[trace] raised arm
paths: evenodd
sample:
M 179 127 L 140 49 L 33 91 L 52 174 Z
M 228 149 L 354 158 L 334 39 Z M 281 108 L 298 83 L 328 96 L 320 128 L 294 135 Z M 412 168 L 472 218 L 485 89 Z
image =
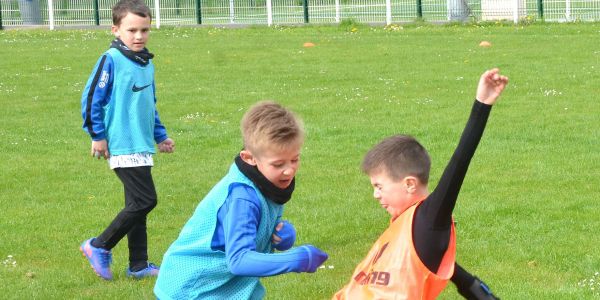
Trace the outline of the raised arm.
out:
M 432 271 L 436 272 L 449 243 L 452 214 L 461 187 L 469 165 L 483 133 L 492 106 L 496 101 L 508 82 L 508 78 L 499 74 L 499 69 L 492 69 L 483 73 L 480 78 L 476 95 L 477 100 L 474 102 L 471 113 L 454 154 L 445 169 L 437 186 L 427 199 L 417 208 L 413 230 L 413 236 L 417 253 L 426 266 Z
M 452 212 L 469 165 L 476 149 L 483 134 L 492 105 L 494 105 L 508 82 L 508 77 L 499 74 L 499 69 L 495 68 L 485 71 L 480 77 L 476 94 L 476 99 L 478 103 L 474 103 L 472 110 L 458 145 L 439 182 L 432 194 L 432 200 L 429 205 L 437 207 L 434 211 L 433 227 L 440 228 L 447 228 L 451 223 Z

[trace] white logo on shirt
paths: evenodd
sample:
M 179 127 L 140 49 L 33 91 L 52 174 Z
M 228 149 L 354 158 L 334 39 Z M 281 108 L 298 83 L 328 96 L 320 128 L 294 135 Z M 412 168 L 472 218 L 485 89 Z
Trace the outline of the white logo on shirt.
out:
M 105 87 L 108 82 L 109 78 L 109 73 L 107 71 L 103 70 L 100 78 L 100 82 L 98 83 L 98 87 L 103 88 Z

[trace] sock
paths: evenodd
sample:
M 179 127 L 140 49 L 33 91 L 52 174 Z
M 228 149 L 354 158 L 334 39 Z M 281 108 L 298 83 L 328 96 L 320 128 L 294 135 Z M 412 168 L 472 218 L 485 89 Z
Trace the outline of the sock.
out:
M 129 268 L 131 272 L 137 272 L 142 270 L 148 267 L 148 263 L 145 261 L 141 261 L 143 262 L 130 262 L 130 266 Z
M 104 248 L 104 243 L 97 238 L 96 238 L 92 239 L 92 240 L 90 244 L 92 244 L 90 245 L 96 248 L 101 248 L 107 250 L 109 250 Z

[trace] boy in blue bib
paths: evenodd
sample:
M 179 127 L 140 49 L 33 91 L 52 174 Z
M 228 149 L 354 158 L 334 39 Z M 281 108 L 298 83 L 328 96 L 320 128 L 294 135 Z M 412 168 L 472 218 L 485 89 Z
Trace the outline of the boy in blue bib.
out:
M 305 137 L 301 122 L 293 113 L 273 102 L 261 102 L 252 107 L 244 116 L 241 127 L 244 144 L 244 148 L 235 159 L 228 172 L 203 199 L 175 242 L 170 246 L 164 256 L 160 272 L 154 290 L 156 296 L 161 299 L 262 299 L 266 292 L 258 278 L 293 272 L 314 272 L 327 258 L 327 254 L 314 246 L 308 245 L 292 248 L 295 241 L 295 230 L 292 224 L 281 219 L 284 205 L 291 197 L 295 186 L 294 177 L 300 163 L 300 151 Z M 273 253 L 275 249 L 283 252 Z
M 121 0 L 113 8 L 113 21 L 112 32 L 115 36 L 110 48 L 98 60 L 83 92 L 81 102 L 82 106 L 83 128 L 92 138 L 91 155 L 97 158 L 104 157 L 124 185 L 125 199 L 125 206 L 101 234 L 82 243 L 80 249 L 87 258 L 95 272 L 104 279 L 111 280 L 113 276 L 110 267 L 112 256 L 111 250 L 126 234 L 128 238 L 129 256 L 129 267 L 126 271 L 127 277 L 140 278 L 157 275 L 160 268 L 148 262 L 147 245 L 146 216 L 157 205 L 157 196 L 151 172 L 156 143 L 160 152 L 173 152 L 175 144 L 167 135 L 165 127 L 161 124 L 156 107 L 153 56 L 145 47 L 149 36 L 151 20 L 151 11 L 142 0 Z

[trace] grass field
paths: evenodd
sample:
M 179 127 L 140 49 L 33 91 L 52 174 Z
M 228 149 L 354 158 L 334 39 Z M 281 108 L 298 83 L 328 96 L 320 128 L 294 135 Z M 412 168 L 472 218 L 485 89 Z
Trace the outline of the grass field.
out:
M 268 299 L 327 299 L 349 280 L 354 268 L 389 222 L 388 214 L 373 200 L 368 178 L 358 171 L 363 154 L 381 138 L 397 133 L 414 134 L 429 150 L 433 161 L 431 187 L 435 185 L 455 147 L 471 107 L 479 74 L 497 65 L 512 81 L 492 113 L 485 134 L 466 177 L 456 209 L 459 263 L 486 281 L 502 299 L 590 299 L 600 297 L 600 254 L 599 190 L 600 164 L 600 74 L 600 24 L 537 24 L 526 26 L 447 26 L 409 25 L 402 28 L 365 27 L 347 22 L 335 27 L 287 27 L 231 29 L 211 28 L 163 28 L 152 33 L 149 47 L 155 54 L 158 106 L 162 120 L 177 145 L 176 154 L 156 156 L 153 172 L 160 202 L 149 218 L 150 258 L 157 263 L 204 195 L 224 174 L 241 145 L 238 122 L 246 109 L 258 100 L 275 99 L 298 113 L 306 123 L 307 137 L 293 200 L 286 207 L 286 216 L 298 229 L 298 243 L 312 243 L 331 254 L 326 267 L 313 274 L 291 274 L 264 279 Z M 153 280 L 132 281 L 123 276 L 127 261 L 126 242 L 114 248 L 115 281 L 105 282 L 97 278 L 77 249 L 81 241 L 100 233 L 123 205 L 122 186 L 105 162 L 89 158 L 90 139 L 81 128 L 80 94 L 96 60 L 112 39 L 107 30 L 11 31 L 0 31 L 0 140 L 0 288 L 3 299 L 152 299 Z M 439 299 L 460 299 L 451 284 Z M 481 40 L 491 41 L 492 48 L 479 48 Z M 316 44 L 312 49 L 301 47 L 307 40 Z

